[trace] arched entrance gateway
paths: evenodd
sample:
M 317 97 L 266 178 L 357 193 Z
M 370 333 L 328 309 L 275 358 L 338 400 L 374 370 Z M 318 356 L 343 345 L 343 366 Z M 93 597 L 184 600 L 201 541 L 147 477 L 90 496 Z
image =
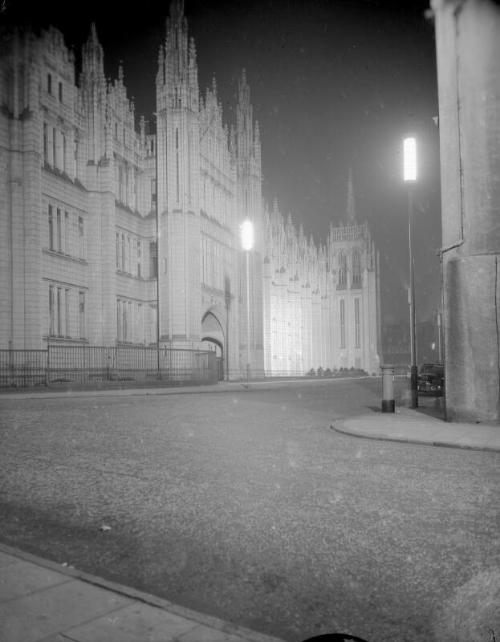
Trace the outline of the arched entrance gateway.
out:
M 224 380 L 225 337 L 222 325 L 213 310 L 209 310 L 204 316 L 202 320 L 202 345 L 203 349 L 214 350 L 216 354 L 218 369 L 218 376 L 219 380 Z

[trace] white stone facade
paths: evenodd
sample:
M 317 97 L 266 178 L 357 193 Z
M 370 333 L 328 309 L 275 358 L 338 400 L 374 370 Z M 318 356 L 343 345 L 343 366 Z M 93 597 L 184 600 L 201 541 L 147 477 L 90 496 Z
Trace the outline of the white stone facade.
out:
M 76 83 L 74 60 L 58 30 L 51 28 L 37 36 L 30 32 L 14 33 L 1 39 L 0 65 L 0 348 L 43 349 L 49 342 L 72 345 L 157 344 L 185 347 L 216 346 L 229 376 L 240 376 L 246 369 L 248 335 L 251 373 L 302 372 L 314 367 L 358 366 L 373 372 L 378 365 L 378 278 L 376 254 L 366 225 L 332 229 L 326 245 L 318 249 L 289 223 L 285 226 L 276 209 L 269 215 L 261 196 L 261 148 L 259 126 L 253 119 L 249 90 L 244 73 L 239 83 L 235 125 L 225 125 L 215 84 L 202 95 L 199 91 L 195 44 L 189 37 L 181 1 L 171 4 L 165 40 L 160 49 L 156 82 L 156 110 L 154 128 L 141 117 L 137 130 L 133 103 L 127 97 L 122 68 L 112 84 L 104 78 L 103 53 L 94 25 L 82 51 L 82 71 Z M 342 248 L 351 258 L 355 247 L 360 253 L 360 282 L 347 281 L 344 289 L 337 287 L 338 257 Z M 249 257 L 249 326 L 247 333 L 246 257 L 240 248 L 239 227 L 247 217 L 255 223 L 256 243 Z M 340 306 L 345 306 L 341 325 Z

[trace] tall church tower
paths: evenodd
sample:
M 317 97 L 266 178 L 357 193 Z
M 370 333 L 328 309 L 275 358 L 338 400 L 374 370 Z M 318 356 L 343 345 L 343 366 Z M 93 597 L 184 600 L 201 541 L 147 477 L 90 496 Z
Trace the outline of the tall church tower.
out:
M 200 230 L 199 181 L 200 173 L 199 140 L 199 99 L 196 54 L 193 40 L 188 41 L 187 21 L 184 15 L 183 0 L 173 0 L 170 7 L 170 16 L 167 20 L 165 44 L 160 47 L 156 88 L 157 116 L 157 197 L 159 238 L 158 261 L 160 341 L 173 342 L 180 346 L 199 341 L 201 324 L 200 259 Z
M 102 47 L 98 40 L 96 28 L 93 23 L 88 39 L 82 48 L 82 70 L 80 76 L 80 107 L 84 116 L 83 121 L 82 144 L 75 149 L 76 163 L 81 166 L 81 157 L 86 160 L 83 176 L 84 185 L 88 190 L 88 208 L 84 222 L 87 241 L 86 253 L 87 259 L 93 267 L 89 274 L 89 288 L 86 297 L 86 306 L 98 312 L 88 317 L 87 328 L 88 338 L 92 343 L 110 345 L 116 338 L 115 277 L 116 270 L 113 256 L 108 247 L 113 247 L 115 231 L 114 160 L 109 146 L 110 126 L 106 120 L 107 106 L 107 90 L 104 72 L 104 56 Z

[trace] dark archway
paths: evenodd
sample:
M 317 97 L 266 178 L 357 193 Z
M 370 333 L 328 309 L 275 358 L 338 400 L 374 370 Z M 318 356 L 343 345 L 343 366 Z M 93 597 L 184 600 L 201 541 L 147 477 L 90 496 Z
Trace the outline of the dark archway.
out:
M 212 311 L 208 311 L 204 316 L 202 320 L 202 346 L 204 349 L 213 350 L 216 352 L 216 356 L 218 369 L 218 376 L 219 380 L 224 380 L 224 347 L 225 341 L 224 332 L 221 323 Z

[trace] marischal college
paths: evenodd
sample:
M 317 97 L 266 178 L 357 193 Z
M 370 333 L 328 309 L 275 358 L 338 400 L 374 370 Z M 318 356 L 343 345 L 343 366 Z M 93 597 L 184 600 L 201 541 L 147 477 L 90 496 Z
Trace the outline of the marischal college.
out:
M 372 374 L 379 371 L 379 328 L 378 256 L 367 225 L 356 223 L 351 180 L 348 191 L 345 226 L 331 227 L 327 240 L 318 246 L 279 212 L 277 203 L 268 208 L 261 195 L 261 144 L 258 123 L 253 121 L 250 93 L 244 74 L 239 78 L 236 123 L 225 125 L 215 86 L 200 95 L 195 44 L 189 37 L 181 0 L 173 0 L 167 21 L 165 42 L 161 45 L 156 80 L 156 115 L 154 132 L 142 117 L 138 122 L 124 85 L 122 69 L 112 84 L 105 79 L 102 50 L 94 25 L 82 50 L 81 72 L 76 83 L 74 58 L 58 29 L 50 28 L 38 35 L 28 31 L 11 33 L 1 38 L 0 69 L 0 349 L 42 349 L 51 344 L 102 346 L 131 345 L 161 345 L 202 348 L 211 345 L 222 359 L 226 376 L 239 377 L 245 370 L 249 353 L 252 374 L 301 374 L 313 369 L 361 368 Z M 240 225 L 249 218 L 255 227 L 255 244 L 247 257 L 240 243 Z

